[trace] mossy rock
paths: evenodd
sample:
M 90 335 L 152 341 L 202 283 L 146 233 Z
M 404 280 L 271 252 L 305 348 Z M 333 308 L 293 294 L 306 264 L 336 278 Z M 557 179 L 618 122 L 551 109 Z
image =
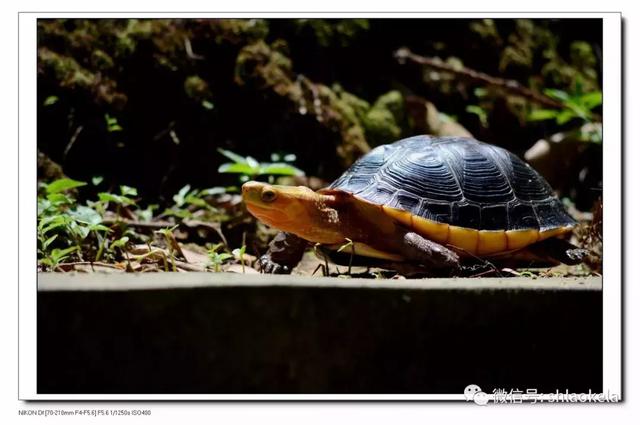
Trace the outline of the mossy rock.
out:
M 376 146 L 394 141 L 401 137 L 402 133 L 402 125 L 405 119 L 405 107 L 403 95 L 398 91 L 391 91 L 379 97 L 371 108 L 366 114 L 363 121 L 363 125 L 365 129 L 368 142 L 372 146 Z

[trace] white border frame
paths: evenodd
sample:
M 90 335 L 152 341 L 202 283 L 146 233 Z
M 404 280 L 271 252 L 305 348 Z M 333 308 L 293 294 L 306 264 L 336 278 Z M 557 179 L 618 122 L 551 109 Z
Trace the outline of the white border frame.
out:
M 397 394 L 383 395 L 355 394 L 351 395 L 249 394 L 210 395 L 194 394 L 185 395 L 147 394 L 66 394 L 62 395 L 38 394 L 36 382 L 36 278 L 36 196 L 36 115 L 37 111 L 36 96 L 37 85 L 36 24 L 38 18 L 56 18 L 72 16 L 76 18 L 169 18 L 178 16 L 182 18 L 202 17 L 239 18 L 259 17 L 274 18 L 314 17 L 351 18 L 358 17 L 383 18 L 601 18 L 603 22 L 603 132 L 606 148 L 603 156 L 604 244 L 603 280 L 603 393 L 622 395 L 622 364 L 621 313 L 622 263 L 621 241 L 622 193 L 621 168 L 622 137 L 621 124 L 621 13 L 418 13 L 338 13 L 236 12 L 204 13 L 179 12 L 161 13 L 54 13 L 24 12 L 19 14 L 19 208 L 19 306 L 19 399 L 24 400 L 459 400 L 464 401 L 463 394 Z

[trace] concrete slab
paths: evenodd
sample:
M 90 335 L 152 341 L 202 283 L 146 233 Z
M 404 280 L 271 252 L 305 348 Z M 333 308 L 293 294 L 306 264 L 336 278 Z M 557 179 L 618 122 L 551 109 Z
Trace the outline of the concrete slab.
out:
M 496 389 L 535 389 L 539 392 L 599 392 L 602 387 L 602 283 L 600 278 L 541 279 L 470 279 L 378 280 L 224 274 L 160 273 L 146 275 L 44 274 L 38 275 L 38 392 L 44 394 L 195 394 L 272 393 L 389 394 L 441 393 L 460 394 L 468 384 L 478 384 L 486 393 Z
M 531 279 L 523 277 L 514 278 L 445 278 L 423 279 L 403 279 L 399 280 L 317 277 L 282 275 L 264 275 L 229 273 L 193 273 L 156 273 L 119 275 L 96 273 L 89 274 L 81 273 L 39 273 L 38 278 L 38 287 L 39 291 L 116 290 L 168 289 L 207 287 L 286 287 L 291 286 L 313 288 L 411 289 L 418 290 L 448 289 L 453 290 L 543 290 L 547 291 L 568 290 L 602 290 L 602 277 L 556 277 Z

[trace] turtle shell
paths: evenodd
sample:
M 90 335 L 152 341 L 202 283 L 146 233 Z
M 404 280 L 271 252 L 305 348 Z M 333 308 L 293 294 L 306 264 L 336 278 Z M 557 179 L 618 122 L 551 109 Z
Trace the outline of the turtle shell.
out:
M 352 194 L 357 198 L 383 207 L 384 211 L 434 240 L 451 243 L 475 254 L 497 253 L 520 248 L 534 242 L 569 231 L 576 223 L 567 213 L 547 182 L 529 165 L 507 150 L 469 138 L 418 136 L 377 147 L 361 158 L 331 185 L 330 189 L 341 190 Z

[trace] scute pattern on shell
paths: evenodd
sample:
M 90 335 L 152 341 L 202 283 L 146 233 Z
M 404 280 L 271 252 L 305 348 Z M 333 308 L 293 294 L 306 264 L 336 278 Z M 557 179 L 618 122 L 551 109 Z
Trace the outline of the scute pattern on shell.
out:
M 342 190 L 374 203 L 402 209 L 421 217 L 453 225 L 481 230 L 505 230 L 538 229 L 542 231 L 575 224 L 574 220 L 568 215 L 548 184 L 532 167 L 507 150 L 469 138 L 418 136 L 387 145 L 379 146 L 360 159 L 329 187 Z

